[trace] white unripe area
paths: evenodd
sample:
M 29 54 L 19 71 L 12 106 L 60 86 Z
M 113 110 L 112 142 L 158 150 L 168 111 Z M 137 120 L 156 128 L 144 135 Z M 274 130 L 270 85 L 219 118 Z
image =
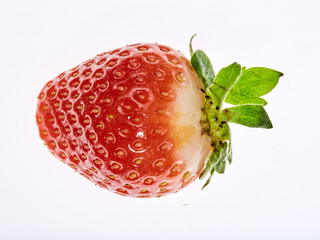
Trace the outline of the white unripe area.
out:
M 174 113 L 170 119 L 170 123 L 172 127 L 175 140 L 175 147 L 177 156 L 186 163 L 186 170 L 193 174 L 200 174 L 201 170 L 204 168 L 207 157 L 212 148 L 210 145 L 210 139 L 206 134 L 202 134 L 202 131 L 200 121 L 204 104 L 204 93 L 200 91 L 203 87 L 198 76 L 192 68 L 186 64 L 185 69 L 185 74 L 183 83 L 183 87 L 180 86 L 175 89 L 176 93 L 176 98 L 174 104 Z

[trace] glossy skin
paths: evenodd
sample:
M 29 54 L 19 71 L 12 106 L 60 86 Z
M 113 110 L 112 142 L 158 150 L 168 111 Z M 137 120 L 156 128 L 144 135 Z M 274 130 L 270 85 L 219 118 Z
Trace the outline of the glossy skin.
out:
M 201 134 L 201 127 L 199 123 L 201 115 L 201 109 L 204 103 L 204 95 L 200 90 L 201 84 L 189 61 L 177 51 L 166 46 L 155 44 L 136 44 L 101 54 L 60 75 L 45 85 L 39 95 L 36 116 L 40 136 L 45 142 L 51 152 L 62 161 L 93 182 L 102 187 L 122 195 L 134 197 L 150 197 L 161 196 L 176 192 L 195 180 L 203 168 L 207 156 L 211 149 L 209 137 Z

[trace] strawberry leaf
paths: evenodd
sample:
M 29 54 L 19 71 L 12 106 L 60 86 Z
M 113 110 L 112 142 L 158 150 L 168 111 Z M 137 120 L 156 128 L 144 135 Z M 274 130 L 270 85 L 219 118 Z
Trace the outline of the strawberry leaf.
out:
M 200 50 L 196 50 L 192 55 L 191 60 L 191 65 L 192 65 L 203 84 L 205 89 L 212 84 L 215 78 L 215 74 L 211 63 L 210 60 L 204 52 Z
M 256 105 L 265 105 L 268 103 L 263 99 L 259 97 L 271 92 L 270 91 L 277 85 L 279 78 L 284 75 L 280 72 L 268 68 L 258 67 L 255 67 L 247 69 L 243 69 L 241 76 L 237 82 L 230 91 L 225 100 L 225 102 L 235 105 L 255 104 Z
M 269 129 L 273 127 L 268 115 L 264 108 L 260 105 L 241 105 L 243 106 L 238 106 L 224 109 L 221 113 L 222 118 L 226 119 L 229 122 L 240 124 L 248 127 L 259 128 L 264 128 Z
M 230 90 L 235 84 L 238 80 L 241 73 L 241 67 L 238 63 L 234 62 L 234 63 L 226 67 L 221 69 L 218 73 L 213 83 L 209 88 L 210 90 L 215 96 L 220 104 L 219 105 L 222 103 Z

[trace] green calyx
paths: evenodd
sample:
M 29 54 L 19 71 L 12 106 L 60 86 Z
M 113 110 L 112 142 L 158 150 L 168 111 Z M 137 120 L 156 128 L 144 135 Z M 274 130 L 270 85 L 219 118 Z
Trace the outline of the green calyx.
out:
M 204 52 L 200 50 L 193 52 L 192 45 L 192 41 L 195 35 L 191 39 L 189 44 L 191 57 L 191 63 L 204 86 L 205 100 L 202 117 L 200 121 L 203 133 L 208 135 L 211 140 L 212 150 L 207 161 L 206 166 L 200 175 L 200 180 L 209 175 L 203 188 L 208 185 L 214 172 L 220 173 L 224 173 L 227 161 L 230 165 L 232 161 L 231 131 L 228 123 L 235 123 L 254 128 L 264 128 L 268 129 L 272 128 L 272 124 L 264 108 L 267 102 L 260 97 L 270 92 L 277 84 L 280 77 L 284 75 L 278 71 L 267 68 L 259 67 L 248 68 L 242 67 L 236 62 L 222 69 L 215 75 L 211 62 Z M 230 103 L 235 107 L 223 108 L 223 103 Z

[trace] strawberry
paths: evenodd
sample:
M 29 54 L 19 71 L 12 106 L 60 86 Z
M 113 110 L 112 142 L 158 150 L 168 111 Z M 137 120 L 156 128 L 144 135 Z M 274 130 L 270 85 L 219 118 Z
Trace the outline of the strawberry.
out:
M 265 112 L 256 107 L 262 105 L 243 105 L 232 108 L 223 109 L 222 104 L 228 93 L 231 105 L 240 98 L 235 96 L 241 94 L 243 83 L 237 88 L 236 80 L 242 81 L 241 76 L 247 71 L 235 64 L 221 77 L 214 75 L 210 61 L 201 50 L 193 52 L 190 41 L 190 48 L 192 55 L 191 62 L 179 52 L 167 46 L 156 44 L 135 44 L 100 54 L 59 75 L 44 86 L 39 95 L 36 113 L 36 119 L 40 136 L 54 156 L 97 185 L 121 195 L 133 197 L 158 197 L 179 191 L 200 176 L 211 174 L 205 185 L 208 184 L 214 171 L 223 172 L 226 160 L 231 162 L 231 148 L 230 129 L 227 122 L 234 122 L 253 127 L 262 127 L 269 128 L 271 123 Z M 258 120 L 250 125 L 248 120 L 242 120 L 249 114 L 260 117 L 264 122 Z M 235 76 L 236 81 L 228 83 Z M 226 81 L 228 86 L 223 86 Z M 220 84 L 219 89 L 214 89 Z

